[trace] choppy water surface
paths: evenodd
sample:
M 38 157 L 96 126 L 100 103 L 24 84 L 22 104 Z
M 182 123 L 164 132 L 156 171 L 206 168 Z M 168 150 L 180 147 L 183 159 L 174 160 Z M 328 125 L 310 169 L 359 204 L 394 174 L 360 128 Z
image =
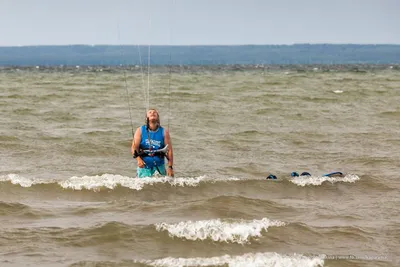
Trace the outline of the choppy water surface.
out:
M 0 266 L 398 266 L 400 254 L 400 202 L 398 197 L 400 160 L 400 71 L 389 67 L 355 72 L 353 68 L 331 70 L 327 67 L 300 71 L 295 68 L 269 69 L 206 69 L 175 68 L 171 71 L 153 69 L 150 78 L 150 106 L 160 110 L 162 126 L 170 128 L 175 156 L 175 178 L 161 177 L 142 179 L 135 178 L 136 163 L 130 156 L 131 132 L 143 123 L 146 104 L 144 100 L 148 77 L 137 70 L 105 69 L 98 68 L 69 70 L 29 69 L 4 69 L 0 71 L 0 220 Z M 290 177 L 292 171 L 312 173 L 311 177 Z M 343 171 L 344 177 L 323 177 L 331 171 Z M 265 180 L 269 174 L 275 174 L 279 180 Z

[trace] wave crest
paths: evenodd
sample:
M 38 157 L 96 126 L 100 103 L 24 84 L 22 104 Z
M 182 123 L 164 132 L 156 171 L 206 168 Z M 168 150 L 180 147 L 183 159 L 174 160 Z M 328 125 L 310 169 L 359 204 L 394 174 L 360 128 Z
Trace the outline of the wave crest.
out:
M 264 219 L 247 221 L 243 220 L 230 222 L 231 221 L 223 221 L 219 219 L 209 220 L 180 222 L 175 224 L 161 223 L 156 225 L 157 231 L 167 231 L 171 237 L 175 237 L 184 238 L 190 240 L 202 240 L 209 239 L 220 242 L 228 242 L 242 244 L 249 243 L 251 238 L 261 237 L 263 231 L 267 231 L 268 227 L 275 226 L 277 227 L 287 225 L 283 222 L 279 221 L 272 221 L 266 218 L 262 218 Z
M 237 256 L 226 255 L 208 258 L 174 258 L 170 257 L 156 260 L 141 261 L 148 265 L 160 267 L 181 266 L 224 266 L 235 267 L 244 266 L 265 267 L 272 266 L 276 267 L 285 266 L 296 266 L 311 267 L 324 266 L 324 261 L 323 257 L 307 257 L 300 254 L 286 255 L 282 255 L 272 252 L 267 252 L 263 253 L 249 253 Z
M 303 176 L 295 177 L 289 181 L 295 184 L 300 186 L 313 185 L 318 186 L 325 182 L 335 183 L 340 182 L 345 182 L 354 183 L 358 180 L 360 180 L 359 176 L 352 174 L 347 174 L 346 176 L 342 177 L 328 177 L 324 176 L 320 177 L 316 176 Z
M 200 183 L 205 182 L 209 183 L 229 181 L 237 181 L 242 180 L 234 177 L 222 178 L 213 178 L 205 176 L 193 177 L 176 177 L 178 178 L 166 177 L 136 178 L 113 174 L 106 174 L 91 176 L 74 176 L 62 181 L 37 179 L 26 178 L 16 174 L 9 174 L 4 176 L 0 176 L 0 181 L 8 181 L 14 184 L 24 187 L 31 187 L 38 184 L 57 184 L 65 189 L 80 190 L 86 190 L 99 191 L 103 188 L 114 189 L 119 186 L 135 190 L 142 190 L 146 185 L 163 184 L 170 184 L 171 186 L 175 186 L 186 187 L 184 186 L 194 187 L 198 186 Z

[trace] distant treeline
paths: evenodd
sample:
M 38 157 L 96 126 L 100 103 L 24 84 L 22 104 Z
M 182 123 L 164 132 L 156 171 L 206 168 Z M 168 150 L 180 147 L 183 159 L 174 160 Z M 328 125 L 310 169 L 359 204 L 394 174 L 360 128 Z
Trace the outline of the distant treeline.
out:
M 272 65 L 277 64 L 281 65 L 286 64 L 400 64 L 400 45 L 369 45 L 347 44 L 297 44 L 293 45 L 267 45 L 211 46 L 151 46 L 150 65 L 219 65 L 242 64 L 263 64 Z M 148 46 L 123 45 L 119 46 L 105 45 L 66 45 L 64 46 L 33 46 L 11 47 L 0 47 L 0 66 L 47 66 L 104 65 L 108 66 L 127 65 L 147 65 L 148 55 Z

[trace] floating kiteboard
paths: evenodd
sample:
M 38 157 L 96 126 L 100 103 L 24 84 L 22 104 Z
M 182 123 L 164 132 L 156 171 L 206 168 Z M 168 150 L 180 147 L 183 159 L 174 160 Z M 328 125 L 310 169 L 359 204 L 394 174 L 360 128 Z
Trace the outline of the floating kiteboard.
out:
M 329 177 L 342 177 L 344 176 L 342 172 L 330 172 L 332 173 L 325 174 L 322 176 Z
M 292 177 L 307 176 L 311 176 L 311 174 L 307 172 L 302 172 L 299 176 L 298 172 L 292 172 L 291 175 Z
M 330 173 L 328 173 L 321 176 L 325 177 L 342 177 L 344 176 L 342 172 L 332 172 Z M 303 172 L 300 174 L 297 172 L 295 171 L 290 174 L 292 178 L 293 177 L 310 176 L 311 176 L 311 174 L 307 172 Z M 277 178 L 278 177 L 272 174 L 269 174 L 267 178 L 265 179 L 272 180 L 276 180 Z
M 265 179 L 273 179 L 274 180 L 278 178 L 274 175 L 272 174 L 268 174 L 270 175 Z

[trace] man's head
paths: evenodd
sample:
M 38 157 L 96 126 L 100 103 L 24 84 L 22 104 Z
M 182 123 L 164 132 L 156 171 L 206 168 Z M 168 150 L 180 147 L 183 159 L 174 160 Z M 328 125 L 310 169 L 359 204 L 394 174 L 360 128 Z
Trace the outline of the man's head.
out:
M 158 122 L 156 123 L 160 124 L 160 117 L 158 111 L 155 109 L 149 109 L 146 114 L 146 123 L 149 122 Z

